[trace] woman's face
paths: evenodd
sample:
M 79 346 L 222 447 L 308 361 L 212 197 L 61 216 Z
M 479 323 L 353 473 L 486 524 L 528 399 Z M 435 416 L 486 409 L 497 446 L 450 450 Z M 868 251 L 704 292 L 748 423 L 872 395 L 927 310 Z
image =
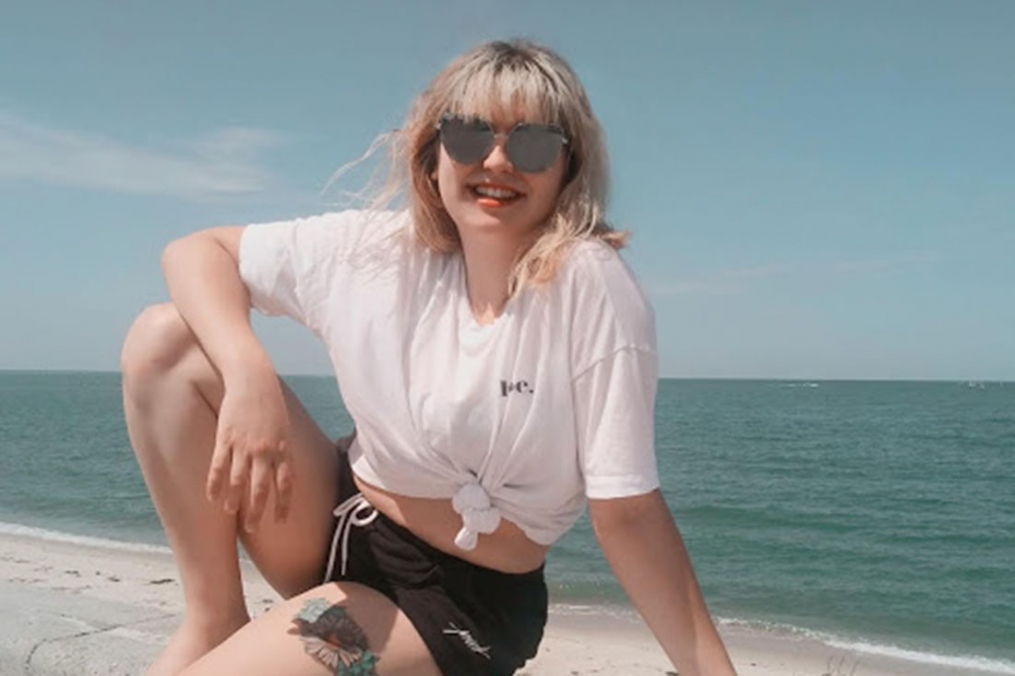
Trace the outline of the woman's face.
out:
M 473 164 L 462 164 L 451 158 L 440 143 L 436 173 L 441 200 L 463 238 L 471 235 L 496 234 L 514 242 L 520 242 L 538 230 L 553 212 L 560 191 L 565 169 L 565 152 L 561 152 L 554 163 L 544 171 L 533 173 L 519 171 L 511 163 L 505 152 L 505 136 L 500 136 L 487 157 Z M 505 134 L 516 124 L 525 120 L 520 116 L 511 117 L 499 116 L 489 121 L 497 134 Z

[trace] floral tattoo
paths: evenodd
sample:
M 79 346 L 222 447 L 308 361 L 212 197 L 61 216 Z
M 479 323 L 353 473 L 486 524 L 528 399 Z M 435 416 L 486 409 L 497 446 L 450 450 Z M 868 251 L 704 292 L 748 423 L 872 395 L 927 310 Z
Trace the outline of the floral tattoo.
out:
M 365 633 L 342 606 L 330 603 L 324 598 L 314 598 L 306 601 L 303 607 L 292 620 L 296 627 L 290 633 L 299 633 L 306 652 L 330 668 L 334 669 L 335 676 L 377 676 L 375 667 L 379 657 L 369 650 Z

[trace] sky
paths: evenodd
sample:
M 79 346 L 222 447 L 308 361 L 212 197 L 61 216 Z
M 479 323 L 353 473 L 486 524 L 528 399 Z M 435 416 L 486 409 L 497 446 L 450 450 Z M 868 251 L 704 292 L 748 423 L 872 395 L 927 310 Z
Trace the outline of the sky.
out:
M 624 255 L 655 308 L 662 377 L 1015 380 L 1015 137 L 1011 123 L 1015 102 L 1015 3 L 999 1 L 711 2 L 311 2 L 99 2 L 13 3 L 0 23 L 0 369 L 118 371 L 123 336 L 143 307 L 169 299 L 160 267 L 161 250 L 170 240 L 206 227 L 273 220 L 329 211 L 337 195 L 321 191 L 334 169 L 362 154 L 378 133 L 397 127 L 413 98 L 452 57 L 482 41 L 520 35 L 560 51 L 580 76 L 606 132 L 612 175 L 609 220 L 633 234 Z M 310 332 L 287 319 L 254 315 L 254 327 L 281 374 L 331 374 L 325 349 Z

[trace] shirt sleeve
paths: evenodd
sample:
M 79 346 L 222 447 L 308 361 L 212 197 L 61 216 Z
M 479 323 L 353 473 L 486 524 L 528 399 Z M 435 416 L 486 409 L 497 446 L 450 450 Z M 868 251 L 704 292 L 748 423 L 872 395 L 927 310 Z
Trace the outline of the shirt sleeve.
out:
M 251 224 L 246 226 L 241 236 L 239 252 L 239 275 L 249 292 L 252 307 L 267 316 L 285 315 L 321 334 L 328 300 L 334 286 L 335 276 L 357 243 L 364 240 L 371 221 L 360 211 L 343 211 L 285 221 Z
M 659 486 L 654 444 L 654 408 L 658 376 L 658 359 L 655 352 L 626 346 L 595 362 L 574 378 L 573 385 L 579 457 L 587 497 L 595 499 L 622 497 L 648 493 Z

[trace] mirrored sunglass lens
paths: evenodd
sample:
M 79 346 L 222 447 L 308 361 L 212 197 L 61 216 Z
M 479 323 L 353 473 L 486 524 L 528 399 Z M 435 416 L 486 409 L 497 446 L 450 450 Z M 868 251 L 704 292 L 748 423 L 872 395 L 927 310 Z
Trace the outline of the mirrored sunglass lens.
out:
M 556 159 L 562 147 L 562 138 L 558 133 L 546 128 L 535 126 L 519 126 L 508 137 L 506 150 L 513 165 L 521 171 L 532 172 L 538 172 L 547 169 Z
M 493 139 L 493 134 L 489 126 L 480 121 L 472 121 L 456 119 L 448 119 L 441 125 L 441 138 L 445 148 L 450 156 L 458 162 L 469 164 L 477 162 L 485 157 L 491 147 Z

